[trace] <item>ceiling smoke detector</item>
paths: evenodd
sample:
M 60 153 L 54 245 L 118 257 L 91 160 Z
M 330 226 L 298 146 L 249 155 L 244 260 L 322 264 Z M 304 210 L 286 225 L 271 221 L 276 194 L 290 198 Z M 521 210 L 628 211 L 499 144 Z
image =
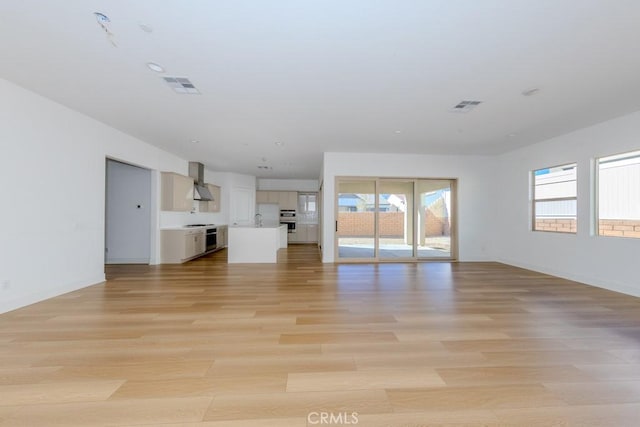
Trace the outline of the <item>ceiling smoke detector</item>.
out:
M 172 90 L 179 94 L 200 94 L 200 92 L 187 77 L 163 77 L 163 79 Z
M 452 112 L 465 113 L 469 112 L 474 109 L 480 104 L 483 102 L 481 101 L 462 100 L 464 101 L 461 101 L 457 104 L 451 109 Z

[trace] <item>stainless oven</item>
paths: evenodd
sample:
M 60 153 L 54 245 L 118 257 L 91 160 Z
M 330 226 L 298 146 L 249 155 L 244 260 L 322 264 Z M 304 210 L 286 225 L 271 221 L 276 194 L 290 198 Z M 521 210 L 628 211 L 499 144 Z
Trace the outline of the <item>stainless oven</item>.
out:
M 296 210 L 280 210 L 280 225 L 287 225 L 288 233 L 296 233 Z
M 207 228 L 206 231 L 206 252 L 212 251 L 216 249 L 217 249 L 217 228 L 213 227 L 214 228 Z

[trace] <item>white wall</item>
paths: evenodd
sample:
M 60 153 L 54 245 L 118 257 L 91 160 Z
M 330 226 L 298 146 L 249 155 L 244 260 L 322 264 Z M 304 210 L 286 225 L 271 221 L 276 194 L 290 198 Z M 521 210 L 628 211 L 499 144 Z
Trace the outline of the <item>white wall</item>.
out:
M 106 157 L 155 170 L 166 170 L 187 174 L 187 161 L 150 145 L 67 108 L 21 88 L 0 78 L 0 142 L 1 146 L 0 167 L 0 185 L 3 203 L 0 215 L 0 313 L 104 280 L 105 165 Z M 152 203 L 157 211 L 159 174 L 154 172 Z M 152 241 L 152 262 L 157 262 L 158 242 L 157 232 Z M 157 227 L 159 216 L 151 224 Z
M 640 149 L 640 112 L 583 129 L 499 156 L 496 180 L 498 210 L 496 220 L 499 225 L 499 231 L 496 235 L 496 256 L 499 261 L 634 295 L 640 296 L 640 283 L 637 264 L 640 257 L 640 239 L 592 236 L 593 209 L 591 196 L 592 158 Z M 529 171 L 546 167 L 577 161 L 578 172 L 577 235 L 530 231 Z
M 323 262 L 333 262 L 335 254 L 334 241 L 335 207 L 335 178 L 339 176 L 433 178 L 456 178 L 458 182 L 458 227 L 459 257 L 460 261 L 484 261 L 492 259 L 492 235 L 491 230 L 493 206 L 489 194 L 492 188 L 492 181 L 495 158 L 480 156 L 451 156 L 356 153 L 325 153 L 323 161 L 323 190 L 324 194 L 322 212 L 324 225 L 322 233 Z
M 317 192 L 319 189 L 319 180 L 308 180 L 286 179 L 257 179 L 257 189 L 260 190 L 286 191 Z

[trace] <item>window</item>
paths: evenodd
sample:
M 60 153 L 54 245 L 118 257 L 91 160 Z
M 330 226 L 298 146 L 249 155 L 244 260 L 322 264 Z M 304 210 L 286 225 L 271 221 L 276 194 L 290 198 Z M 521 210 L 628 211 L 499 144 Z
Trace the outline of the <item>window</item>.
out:
M 298 220 L 302 223 L 317 223 L 318 216 L 317 207 L 317 193 L 298 193 L 298 209 L 297 216 Z
M 640 238 L 640 150 L 597 159 L 598 188 L 597 219 L 598 234 L 602 236 L 610 236 Z
M 555 167 L 540 169 L 533 171 L 533 231 L 540 231 L 559 232 L 566 233 L 576 233 L 577 227 L 576 215 L 577 211 L 577 165 L 575 163 Z

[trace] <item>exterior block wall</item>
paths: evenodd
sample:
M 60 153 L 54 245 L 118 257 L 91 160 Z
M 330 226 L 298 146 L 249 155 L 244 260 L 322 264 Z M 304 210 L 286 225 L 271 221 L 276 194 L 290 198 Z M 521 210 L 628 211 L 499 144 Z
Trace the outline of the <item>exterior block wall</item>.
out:
M 373 236 L 374 232 L 374 212 L 339 212 L 338 217 L 339 224 L 338 235 L 344 237 L 354 237 Z M 402 212 L 380 212 L 379 216 L 380 220 L 380 236 L 388 238 L 404 238 L 404 218 L 405 214 Z M 450 227 L 447 219 L 437 217 L 434 213 L 427 209 L 426 211 L 424 228 L 425 232 L 425 237 L 446 236 L 450 236 Z
M 629 237 L 640 238 L 640 220 L 623 220 L 601 219 L 599 222 L 599 234 L 605 236 Z M 575 219 L 547 218 L 537 218 L 535 228 L 538 231 L 567 232 L 575 233 L 577 230 Z
M 339 212 L 338 219 L 339 228 L 338 229 L 338 235 L 345 237 L 373 236 L 374 232 L 374 212 Z M 404 212 L 380 212 L 380 237 L 393 237 L 402 238 L 404 235 Z
M 599 231 L 600 235 L 607 236 L 629 237 L 640 238 L 640 220 L 619 220 L 603 219 L 599 221 Z

